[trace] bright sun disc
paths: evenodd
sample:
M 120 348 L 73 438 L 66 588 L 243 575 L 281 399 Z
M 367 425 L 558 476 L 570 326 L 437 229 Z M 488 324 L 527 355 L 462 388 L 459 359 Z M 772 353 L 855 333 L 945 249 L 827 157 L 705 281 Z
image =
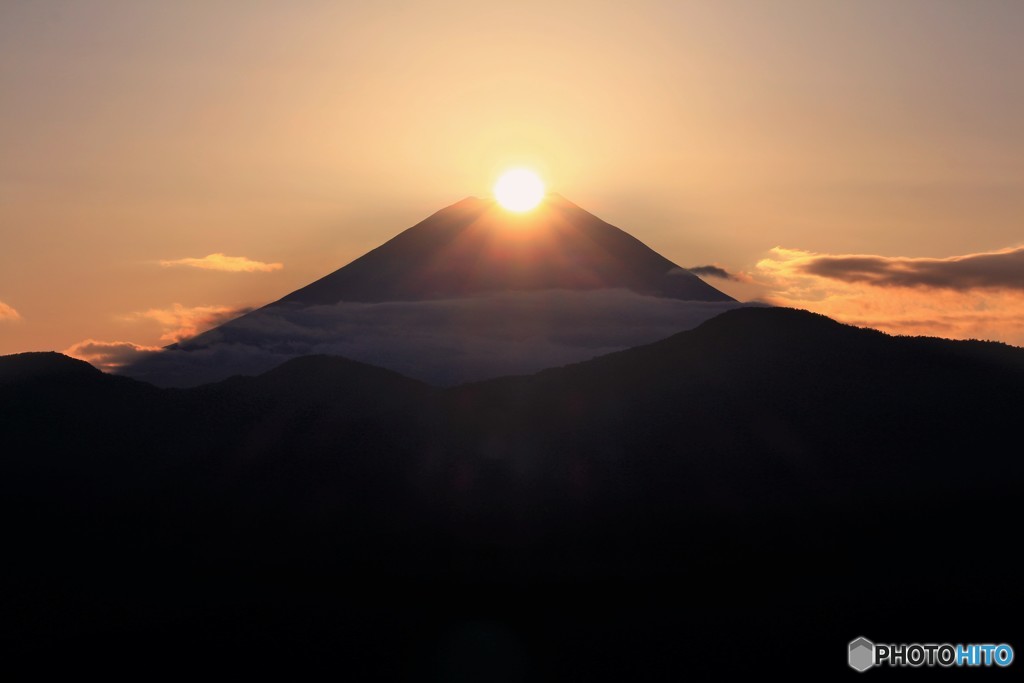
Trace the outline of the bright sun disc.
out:
M 494 187 L 494 195 L 498 202 L 507 210 L 518 212 L 527 211 L 537 206 L 543 198 L 545 190 L 543 183 L 534 172 L 524 169 L 514 169 L 506 172 L 500 177 Z

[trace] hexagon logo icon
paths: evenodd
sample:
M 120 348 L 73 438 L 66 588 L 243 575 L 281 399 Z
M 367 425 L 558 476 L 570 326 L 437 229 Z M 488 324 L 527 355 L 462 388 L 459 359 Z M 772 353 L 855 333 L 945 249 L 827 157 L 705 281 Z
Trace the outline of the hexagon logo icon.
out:
M 849 643 L 848 656 L 848 662 L 850 667 L 860 672 L 866 671 L 874 665 L 874 644 L 865 638 L 859 637 Z

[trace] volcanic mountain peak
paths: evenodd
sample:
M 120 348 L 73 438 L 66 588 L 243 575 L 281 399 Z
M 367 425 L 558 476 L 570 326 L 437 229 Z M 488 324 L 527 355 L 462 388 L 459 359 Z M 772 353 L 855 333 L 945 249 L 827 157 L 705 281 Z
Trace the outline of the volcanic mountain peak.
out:
M 537 208 L 524 213 L 510 212 L 491 199 L 466 198 L 434 214 L 342 268 L 281 299 L 121 369 L 122 373 L 164 386 L 188 386 L 216 381 L 237 374 L 257 374 L 294 357 L 317 354 L 336 355 L 387 368 L 434 385 L 449 385 L 558 366 L 661 339 L 694 326 L 723 311 L 742 305 L 624 232 L 557 195 L 549 195 Z
M 315 282 L 284 297 L 281 302 L 307 304 L 332 304 L 344 301 L 370 302 L 445 299 L 504 291 L 625 289 L 643 295 L 695 301 L 732 302 L 731 298 L 665 258 L 625 232 L 609 224 L 558 195 L 551 194 L 535 210 L 521 214 L 507 211 L 493 200 L 468 197 L 436 213 L 355 261 Z

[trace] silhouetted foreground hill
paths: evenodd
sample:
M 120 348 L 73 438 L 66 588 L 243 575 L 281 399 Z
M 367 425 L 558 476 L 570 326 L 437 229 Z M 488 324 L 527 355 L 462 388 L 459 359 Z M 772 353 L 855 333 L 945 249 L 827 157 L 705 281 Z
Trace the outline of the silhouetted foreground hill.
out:
M 155 670 L 215 656 L 241 671 L 283 658 L 290 668 L 325 661 L 348 678 L 384 677 L 437 680 L 673 679 L 776 665 L 821 679 L 845 671 L 845 644 L 861 634 L 880 642 L 1018 642 L 1022 590 L 1015 561 L 1023 468 L 1016 445 L 1024 406 L 1024 350 L 999 344 L 891 337 L 792 309 L 739 309 L 660 342 L 558 369 L 441 390 L 381 369 L 334 357 L 297 358 L 266 374 L 185 390 L 162 389 L 98 372 L 55 353 L 0 357 L 0 405 L 5 440 L 0 485 L 5 507 L 8 642 L 93 660 L 142 662 Z

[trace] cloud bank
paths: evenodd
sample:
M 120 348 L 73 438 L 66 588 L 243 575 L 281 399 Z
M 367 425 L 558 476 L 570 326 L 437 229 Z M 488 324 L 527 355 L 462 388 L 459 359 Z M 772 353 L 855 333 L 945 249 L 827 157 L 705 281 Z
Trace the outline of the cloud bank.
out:
M 154 308 L 131 314 L 126 318 L 137 320 L 146 319 L 156 321 L 164 330 L 160 338 L 164 342 L 175 343 L 188 338 L 194 337 L 204 331 L 233 319 L 250 311 L 251 307 L 238 307 L 217 305 L 189 307 L 176 303 L 169 308 Z
M 777 248 L 757 264 L 753 278 L 769 291 L 766 301 L 774 304 L 802 308 L 824 314 L 847 323 L 880 329 L 891 333 L 996 340 L 1024 346 L 1024 248 L 1016 247 L 997 251 L 957 256 L 942 259 L 895 257 L 872 255 L 829 255 L 794 249 Z
M 795 252 L 789 249 L 788 266 L 804 273 L 854 283 L 862 283 L 883 287 L 915 287 L 952 290 L 963 292 L 977 289 L 1008 290 L 1024 291 L 1024 246 L 994 252 L 970 254 L 941 259 L 931 258 L 913 258 L 864 255 L 837 256 Z
M 21 315 L 12 307 L 0 300 L 0 321 L 13 321 L 21 319 Z
M 83 360 L 104 371 L 112 371 L 140 360 L 148 355 L 160 350 L 160 348 L 140 345 L 125 341 L 102 341 L 91 339 L 87 339 L 72 345 L 62 351 L 66 355 Z
M 292 357 L 311 354 L 337 355 L 391 369 L 437 385 L 450 385 L 505 375 L 531 373 L 541 369 L 577 362 L 615 351 L 655 341 L 692 327 L 728 309 L 743 305 L 735 302 L 693 302 L 639 295 L 625 290 L 568 291 L 550 290 L 504 293 L 472 298 L 411 302 L 355 303 L 314 306 L 275 303 L 163 352 L 151 354 L 121 371 L 125 374 L 165 386 L 186 386 L 222 379 L 235 374 L 255 374 L 271 368 Z
M 187 267 L 228 272 L 269 272 L 283 269 L 283 263 L 267 263 L 249 259 L 243 256 L 228 256 L 222 253 L 214 253 L 201 258 L 186 258 L 171 260 L 161 260 L 160 265 L 164 267 Z

